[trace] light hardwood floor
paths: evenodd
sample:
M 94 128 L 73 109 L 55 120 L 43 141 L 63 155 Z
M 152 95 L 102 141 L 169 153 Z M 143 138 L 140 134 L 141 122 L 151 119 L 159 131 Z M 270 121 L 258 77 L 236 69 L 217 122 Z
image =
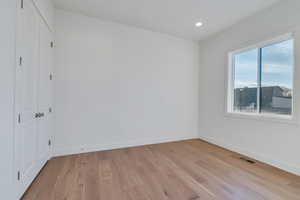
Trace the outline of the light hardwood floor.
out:
M 187 141 L 177 142 L 114 150 L 61 157 L 50 160 L 24 196 L 22 200 L 200 200 L 260 200 L 264 199 L 275 200 L 300 200 L 300 177 L 291 174 L 259 162 L 252 164 L 240 159 L 241 155 L 207 143 L 200 140 L 189 140 Z

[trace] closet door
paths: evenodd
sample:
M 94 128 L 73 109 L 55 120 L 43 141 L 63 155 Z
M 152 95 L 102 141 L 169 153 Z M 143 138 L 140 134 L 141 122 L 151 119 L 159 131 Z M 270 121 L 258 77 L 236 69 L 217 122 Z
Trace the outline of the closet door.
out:
M 18 22 L 17 45 L 17 55 L 16 78 L 16 93 L 15 100 L 16 110 L 15 149 L 16 169 L 17 171 L 16 178 L 20 193 L 23 193 L 35 177 L 38 171 L 37 158 L 37 146 L 38 142 L 37 138 L 37 122 L 36 118 L 37 108 L 37 90 L 39 51 L 39 18 L 34 6 L 30 0 L 24 0 L 22 8 L 18 11 Z
M 53 63 L 52 52 L 52 40 L 51 33 L 49 30 L 47 25 L 41 20 L 40 23 L 40 40 L 39 44 L 40 48 L 39 73 L 38 92 L 38 109 L 40 113 L 41 117 L 38 118 L 38 158 L 41 165 L 42 165 L 50 158 L 50 154 L 52 126 L 52 67 Z

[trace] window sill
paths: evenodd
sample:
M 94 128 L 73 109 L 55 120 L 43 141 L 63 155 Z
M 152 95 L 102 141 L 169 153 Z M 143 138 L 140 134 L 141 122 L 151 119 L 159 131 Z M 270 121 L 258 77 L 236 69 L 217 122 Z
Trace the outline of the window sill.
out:
M 254 114 L 249 113 L 233 112 L 226 112 L 225 115 L 225 117 L 229 118 L 246 119 L 264 121 L 275 122 L 279 123 L 292 124 L 297 125 L 298 123 L 294 116 L 290 116 L 271 114 L 260 114 L 252 113 Z

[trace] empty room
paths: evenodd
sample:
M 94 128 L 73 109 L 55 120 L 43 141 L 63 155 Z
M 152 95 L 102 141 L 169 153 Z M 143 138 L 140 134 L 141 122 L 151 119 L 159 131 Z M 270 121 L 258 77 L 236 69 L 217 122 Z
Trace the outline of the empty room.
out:
M 2 0 L 0 11 L 0 56 L 0 200 L 300 200 L 300 0 L 130 0 Z

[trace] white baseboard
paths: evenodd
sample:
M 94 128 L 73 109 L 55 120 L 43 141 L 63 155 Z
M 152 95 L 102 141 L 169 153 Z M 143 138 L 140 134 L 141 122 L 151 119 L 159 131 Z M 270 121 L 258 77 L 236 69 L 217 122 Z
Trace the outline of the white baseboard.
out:
M 231 144 L 225 142 L 219 141 L 215 139 L 206 137 L 204 136 L 200 136 L 200 139 L 227 149 L 232 151 L 237 152 L 244 155 L 255 159 L 262 162 L 278 168 L 283 170 L 297 175 L 300 176 L 300 167 L 295 165 L 284 162 L 280 162 L 273 159 L 268 156 L 263 155 L 245 150 L 241 148 Z
M 225 148 L 238 153 L 242 154 L 260 161 L 278 168 L 300 176 L 300 167 L 295 165 L 284 162 L 280 162 L 273 159 L 267 156 L 252 152 L 243 149 L 234 145 L 211 138 L 203 136 L 197 137 L 193 137 L 185 137 L 163 138 L 157 139 L 135 140 L 129 141 L 121 143 L 105 144 L 82 145 L 78 146 L 60 147 L 56 147 L 53 153 L 53 157 L 60 156 L 71 155 L 76 154 L 92 152 L 116 149 L 130 147 L 140 146 L 152 144 L 157 144 L 161 143 L 178 141 L 192 139 L 200 139 L 208 142 Z
M 58 146 L 54 147 L 53 156 L 53 157 L 69 155 L 84 153 L 93 152 L 99 151 L 116 149 L 130 147 L 140 146 L 152 144 L 156 144 L 170 142 L 185 140 L 192 139 L 199 139 L 198 136 L 191 136 L 187 137 L 183 137 L 165 138 L 154 139 L 134 140 L 124 142 L 109 144 L 95 144 L 91 145 L 90 143 L 89 145 L 71 146 L 67 147 L 63 146 Z

